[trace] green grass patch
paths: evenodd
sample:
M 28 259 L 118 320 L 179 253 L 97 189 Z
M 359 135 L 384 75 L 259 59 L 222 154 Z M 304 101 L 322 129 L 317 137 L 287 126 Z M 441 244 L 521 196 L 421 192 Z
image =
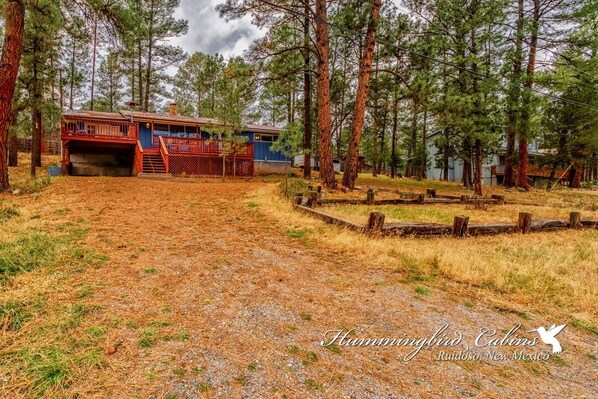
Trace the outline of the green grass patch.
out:
M 14 204 L 4 204 L 4 203 L 0 201 L 0 222 L 5 222 L 12 218 L 18 217 L 22 215 L 21 214 L 20 211 L 16 208 Z
M 323 347 L 330 351 L 336 354 L 341 354 L 341 349 L 335 344 L 329 344 L 331 345 L 326 345 Z
M 23 325 L 32 318 L 27 308 L 27 304 L 20 302 L 8 301 L 0 304 L 0 331 L 16 331 L 22 328 Z
M 304 381 L 304 385 L 310 390 L 321 390 L 322 386 L 321 384 L 316 381 L 312 379 L 307 379 Z
M 415 289 L 415 293 L 418 295 L 425 296 L 430 294 L 430 290 L 428 288 L 420 286 L 416 286 Z
M 153 329 L 143 329 L 140 335 L 140 339 L 138 345 L 142 348 L 146 348 L 150 347 L 155 343 L 156 339 L 156 331 Z
M 306 196 L 309 192 L 309 188 L 307 187 L 311 184 L 308 181 L 302 178 L 287 178 L 280 183 L 280 191 L 282 195 L 288 198 L 292 197 L 298 193 L 302 193 Z
M 576 320 L 573 320 L 572 324 L 574 327 L 582 329 L 593 334 L 598 335 L 598 327 L 594 326 L 583 320 L 579 319 L 574 319 Z
M 61 266 L 67 265 L 77 270 L 83 270 L 88 266 L 98 267 L 107 261 L 107 257 L 92 250 L 81 246 L 77 243 L 87 233 L 88 229 L 73 228 L 63 234 L 37 232 L 32 234 L 20 234 L 11 241 L 0 241 L 0 279 L 6 279 L 19 273 L 32 271 L 43 266 Z
M 308 230 L 304 228 L 305 229 L 293 229 L 287 228 L 289 229 L 286 229 L 285 233 L 288 237 L 296 239 L 301 239 L 306 238 L 308 234 Z
M 51 346 L 45 346 L 32 353 L 26 350 L 22 357 L 27 360 L 26 373 L 32 380 L 31 385 L 32 389 L 37 396 L 43 396 L 46 391 L 54 387 L 63 389 L 68 387 L 72 379 L 73 374 L 69 366 L 71 365 L 71 356 L 59 347 L 50 345 Z

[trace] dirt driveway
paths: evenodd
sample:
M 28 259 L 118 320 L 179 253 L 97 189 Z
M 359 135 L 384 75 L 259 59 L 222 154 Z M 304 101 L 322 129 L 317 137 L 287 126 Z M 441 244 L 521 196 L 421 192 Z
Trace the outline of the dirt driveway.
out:
M 419 296 L 395 273 L 379 270 L 340 254 L 313 239 L 285 235 L 286 227 L 271 220 L 246 195 L 266 182 L 214 182 L 163 181 L 132 178 L 64 178 L 51 185 L 34 200 L 23 196 L 15 200 L 18 205 L 27 206 L 53 223 L 68 221 L 90 227 L 84 243 L 109 256 L 109 261 L 98 269 L 90 268 L 71 277 L 73 287 L 92 282 L 99 288 L 80 301 L 101 306 L 101 311 L 85 319 L 84 325 L 107 325 L 105 349 L 103 364 L 71 384 L 69 390 L 83 397 L 114 398 L 196 398 L 200 397 L 291 398 L 356 398 L 521 397 L 534 398 L 595 397 L 598 392 L 595 338 L 574 328 L 567 328 L 559 337 L 565 350 L 560 357 L 544 361 L 437 361 L 439 348 L 425 349 L 409 363 L 402 360 L 411 348 L 325 347 L 319 346 L 327 329 L 355 329 L 357 337 L 428 337 L 446 322 L 450 324 L 450 335 L 459 330 L 471 342 L 482 326 L 496 328 L 501 336 L 517 322 L 527 329 L 554 322 L 534 316 L 527 320 L 512 314 L 502 314 L 481 305 L 465 306 L 463 300 L 441 291 Z M 549 352 L 551 347 L 539 343 L 530 353 Z M 57 294 L 48 301 L 60 304 L 65 295 Z

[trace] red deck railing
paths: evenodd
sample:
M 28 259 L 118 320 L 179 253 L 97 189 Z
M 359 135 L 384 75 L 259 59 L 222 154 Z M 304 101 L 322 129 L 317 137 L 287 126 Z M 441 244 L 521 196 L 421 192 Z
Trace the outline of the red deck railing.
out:
M 221 140 L 217 140 L 197 138 L 184 138 L 161 136 L 160 140 L 164 145 L 169 153 L 174 154 L 185 154 L 217 156 L 221 154 L 225 145 L 225 143 Z M 238 147 L 236 153 L 236 157 L 253 157 L 253 143 L 244 143 Z
M 63 138 L 74 137 L 80 137 L 101 139 L 110 139 L 137 140 L 137 130 L 135 124 L 131 122 L 119 121 L 108 121 L 82 118 L 64 119 L 62 126 L 61 134 Z

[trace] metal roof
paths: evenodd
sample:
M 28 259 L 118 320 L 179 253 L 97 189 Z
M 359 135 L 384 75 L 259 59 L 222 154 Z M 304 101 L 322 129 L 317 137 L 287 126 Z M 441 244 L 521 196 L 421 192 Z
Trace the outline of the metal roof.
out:
M 224 126 L 225 124 L 216 119 L 210 118 L 200 118 L 187 116 L 163 114 L 128 110 L 117 113 L 93 111 L 87 110 L 80 110 L 76 111 L 65 111 L 62 115 L 79 117 L 110 120 L 127 121 L 158 121 L 169 123 L 176 123 L 188 125 L 209 126 Z M 251 124 L 247 124 L 244 129 L 249 132 L 279 134 L 283 129 L 274 126 Z

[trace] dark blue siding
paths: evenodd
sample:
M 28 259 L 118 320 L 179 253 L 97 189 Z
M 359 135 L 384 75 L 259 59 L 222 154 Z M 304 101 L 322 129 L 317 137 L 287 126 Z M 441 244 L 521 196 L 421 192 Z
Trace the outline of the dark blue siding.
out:
M 272 151 L 270 148 L 273 144 L 269 142 L 254 142 L 254 159 L 257 160 L 280 161 L 285 161 L 290 160 L 286 156 L 279 152 Z
M 280 152 L 271 150 L 272 142 L 265 142 L 259 141 L 255 142 L 254 139 L 254 133 L 250 132 L 244 132 L 243 135 L 247 137 L 249 142 L 254 142 L 254 159 L 256 160 L 279 161 L 290 161 L 290 158 L 286 156 Z

